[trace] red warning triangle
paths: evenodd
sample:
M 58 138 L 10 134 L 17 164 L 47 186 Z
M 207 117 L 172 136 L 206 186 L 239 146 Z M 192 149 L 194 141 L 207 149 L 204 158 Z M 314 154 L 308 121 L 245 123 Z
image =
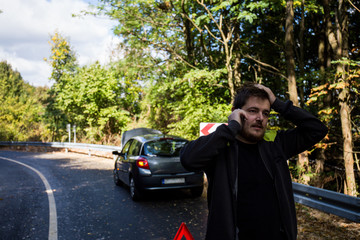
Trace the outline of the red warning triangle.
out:
M 187 240 L 194 240 L 194 239 L 190 232 L 185 224 L 186 223 L 182 223 L 174 239 L 175 240 L 182 240 L 183 235 L 186 239 Z

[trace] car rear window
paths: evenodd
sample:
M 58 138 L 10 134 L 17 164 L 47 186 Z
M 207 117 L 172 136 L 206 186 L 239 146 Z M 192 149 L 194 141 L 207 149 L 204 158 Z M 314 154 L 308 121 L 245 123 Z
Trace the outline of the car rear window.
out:
M 166 139 L 159 139 L 161 140 L 151 141 L 144 144 L 144 154 L 148 156 L 179 156 L 181 148 L 188 142 L 186 140 Z

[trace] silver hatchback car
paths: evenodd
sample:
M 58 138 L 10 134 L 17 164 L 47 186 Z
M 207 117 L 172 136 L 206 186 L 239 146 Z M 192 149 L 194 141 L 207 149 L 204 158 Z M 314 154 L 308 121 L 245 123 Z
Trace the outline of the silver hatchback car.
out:
M 113 154 L 117 155 L 113 172 L 114 181 L 116 185 L 124 184 L 129 186 L 131 198 L 135 201 L 139 200 L 143 197 L 143 193 L 150 190 L 173 189 L 190 189 L 192 196 L 197 197 L 201 196 L 204 188 L 204 172 L 189 172 L 181 165 L 179 156 L 180 150 L 188 141 L 179 137 L 162 134 L 151 129 L 136 129 L 124 133 L 130 139 L 123 138 L 125 144 L 120 152 L 114 151 Z M 137 136 L 132 136 L 131 131 Z M 137 135 L 139 133 L 144 135 Z

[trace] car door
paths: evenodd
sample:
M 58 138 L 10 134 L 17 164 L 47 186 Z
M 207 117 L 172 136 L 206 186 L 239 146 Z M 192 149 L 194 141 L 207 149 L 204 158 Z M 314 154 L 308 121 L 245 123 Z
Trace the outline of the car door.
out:
M 141 142 L 135 139 L 134 140 L 131 145 L 128 152 L 128 160 L 129 158 L 128 167 L 129 175 L 131 170 L 132 171 L 135 167 L 136 169 L 136 162 L 140 154 L 140 151 L 142 144 Z
M 128 155 L 129 149 L 133 141 L 131 138 L 124 146 L 119 157 L 118 161 L 117 161 L 118 175 L 121 181 L 125 183 L 126 184 L 128 184 L 128 169 L 127 171 L 128 165 L 128 160 L 129 162 Z

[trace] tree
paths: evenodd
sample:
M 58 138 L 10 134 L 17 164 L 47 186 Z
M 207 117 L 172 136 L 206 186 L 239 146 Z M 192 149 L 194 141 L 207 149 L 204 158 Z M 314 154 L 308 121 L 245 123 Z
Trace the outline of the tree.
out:
M 62 77 L 64 73 L 70 74 L 74 74 L 77 66 L 75 53 L 72 49 L 67 39 L 63 37 L 60 33 L 56 32 L 55 31 L 54 35 L 50 36 L 51 40 L 49 42 L 51 49 L 51 56 L 49 60 L 45 59 L 47 61 L 48 61 L 52 68 L 51 78 L 50 79 L 55 81 L 56 84 L 60 84 L 62 81 Z
M 345 192 L 353 197 L 357 195 L 356 185 L 354 173 L 354 161 L 352 151 L 353 153 L 352 147 L 353 145 L 351 129 L 351 108 L 349 104 L 350 91 L 349 87 L 347 66 L 340 62 L 336 63 L 337 83 L 343 86 L 338 96 L 340 110 L 341 126 L 343 137 L 343 153 L 346 172 L 346 185 Z M 348 8 L 347 4 L 343 0 L 338 1 L 338 8 L 335 15 L 335 24 L 333 26 L 330 19 L 330 6 L 328 0 L 324 0 L 325 17 L 327 25 L 326 32 L 329 43 L 335 56 L 335 60 L 339 60 L 344 57 L 349 58 L 348 45 L 348 18 L 347 14 Z
M 52 66 L 52 71 L 50 79 L 55 81 L 49 92 L 49 96 L 45 103 L 47 104 L 46 111 L 46 119 L 48 120 L 52 133 L 52 141 L 58 140 L 63 133 L 67 122 L 66 116 L 64 114 L 60 109 L 55 100 L 58 94 L 66 83 L 63 78 L 64 74 L 70 75 L 74 75 L 76 72 L 76 68 L 77 66 L 75 52 L 71 48 L 69 42 L 56 31 L 55 34 L 50 37 L 51 54 L 50 59 L 44 59 Z
M 294 52 L 295 48 L 294 35 L 294 29 L 293 25 L 294 23 L 294 19 L 293 0 L 286 0 L 286 9 L 285 32 L 285 42 L 284 40 L 285 50 L 286 66 L 287 70 L 288 90 L 290 99 L 294 104 L 295 106 L 299 106 L 297 86 L 296 78 L 295 65 L 295 56 Z M 299 170 L 300 174 L 300 178 L 303 178 L 304 183 L 308 183 L 310 179 L 304 175 L 304 172 L 307 172 L 308 162 L 308 157 L 306 152 L 298 154 L 298 161 L 297 166 Z
M 327 60 L 321 56 L 322 68 L 320 69 L 323 76 L 328 76 L 323 80 L 324 83 L 313 89 L 313 93 L 309 101 L 324 101 L 319 105 L 321 110 L 318 112 L 326 114 L 329 124 L 332 141 L 342 143 L 342 153 L 343 165 L 345 168 L 344 193 L 354 196 L 358 194 L 357 190 L 355 173 L 354 172 L 354 154 L 353 145 L 354 147 L 353 137 L 357 131 L 355 125 L 351 123 L 356 121 L 352 115 L 352 111 L 357 109 L 356 101 L 358 89 L 357 78 L 357 74 L 353 74 L 358 71 L 358 62 L 350 59 L 356 59 L 356 55 L 350 54 L 349 48 L 350 44 L 354 46 L 357 40 L 351 39 L 349 32 L 351 24 L 349 24 L 349 16 L 348 3 L 343 1 L 331 2 L 323 0 L 324 12 L 323 16 L 325 28 L 324 34 L 326 41 L 322 50 L 324 53 L 322 56 L 327 56 Z M 323 74 L 326 69 L 328 74 Z
M 132 120 L 136 111 L 130 107 L 133 103 L 135 106 L 137 101 L 136 96 L 141 92 L 140 88 L 119 74 L 114 67 L 103 67 L 96 63 L 89 66 L 85 66 L 79 69 L 76 75 L 68 74 L 63 75 L 64 84 L 62 88 L 58 93 L 55 100 L 58 108 L 67 116 L 69 123 L 77 125 L 79 129 L 90 142 L 100 142 L 108 143 L 114 135 L 120 134 Z
M 230 92 L 227 87 L 226 74 L 226 70 L 216 70 L 212 71 L 200 70 L 192 70 L 182 78 L 173 79 L 160 85 L 153 85 L 150 89 L 150 94 L 147 94 L 144 101 L 148 116 L 151 126 L 164 132 L 182 136 L 191 139 L 195 139 L 199 134 L 199 126 L 201 122 L 227 122 L 227 113 L 230 114 L 231 110 L 230 104 L 231 100 Z
M 228 87 L 233 97 L 237 87 L 241 84 L 241 50 L 246 44 L 241 38 L 240 29 L 243 21 L 251 22 L 257 17 L 257 13 L 270 5 L 269 1 L 250 2 L 246 1 L 242 4 L 239 0 L 225 1 L 167 1 L 161 2 L 140 0 L 132 1 L 102 0 L 98 7 L 100 13 L 119 21 L 118 25 L 113 32 L 123 38 L 126 45 L 133 49 L 138 48 L 147 49 L 148 53 L 163 53 L 162 61 L 157 62 L 160 66 L 165 60 L 171 62 L 176 61 L 182 63 L 176 65 L 184 70 L 184 65 L 189 69 L 201 70 L 205 69 L 214 70 L 227 69 L 227 75 Z
M 12 66 L 5 61 L 1 61 L 0 64 L 0 99 L 1 103 L 0 110 L 0 139 L 3 141 L 47 140 L 47 136 L 42 119 L 41 115 L 44 110 L 41 100 L 45 92 L 42 88 L 36 88 L 24 82 L 21 75 L 18 71 L 12 69 Z

